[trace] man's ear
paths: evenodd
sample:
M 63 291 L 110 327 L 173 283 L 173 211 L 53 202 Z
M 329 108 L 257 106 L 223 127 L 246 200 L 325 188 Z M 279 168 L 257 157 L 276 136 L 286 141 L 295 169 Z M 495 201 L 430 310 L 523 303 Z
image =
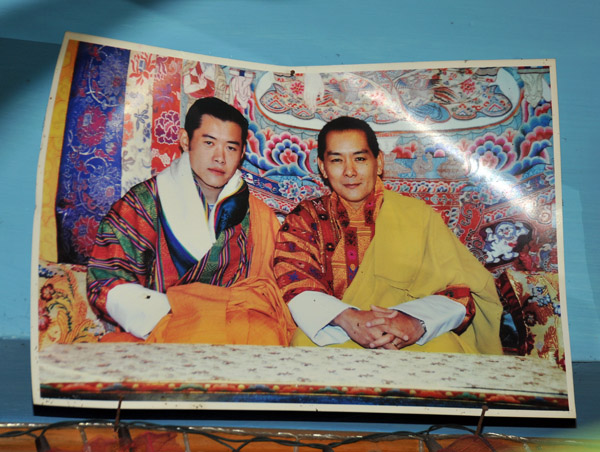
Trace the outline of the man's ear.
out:
M 189 139 L 187 131 L 183 128 L 181 128 L 179 132 L 179 137 L 178 135 L 180 145 L 183 151 L 189 152 Z
M 324 162 L 319 158 L 317 158 L 317 161 L 318 167 L 323 178 L 327 180 L 327 176 L 325 171 Z
M 246 152 L 247 145 L 242 147 L 242 149 L 239 164 L 238 163 L 238 168 L 240 168 L 242 167 Z
M 383 175 L 384 167 L 384 158 L 383 153 L 381 150 L 378 154 L 377 159 L 377 174 L 378 176 L 382 176 Z

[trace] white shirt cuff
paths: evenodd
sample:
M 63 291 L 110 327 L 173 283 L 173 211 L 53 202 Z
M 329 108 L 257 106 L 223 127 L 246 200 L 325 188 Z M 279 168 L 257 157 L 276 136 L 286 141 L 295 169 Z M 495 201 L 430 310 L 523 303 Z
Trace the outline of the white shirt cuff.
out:
M 108 314 L 126 331 L 139 338 L 145 339 L 164 316 L 169 313 L 171 308 L 166 294 L 149 289 L 134 283 L 128 283 L 116 286 L 108 292 L 106 307 Z
M 335 297 L 321 292 L 313 291 L 305 291 L 296 296 L 288 303 L 288 307 L 296 323 L 301 329 L 316 345 L 321 346 L 343 343 L 351 339 L 341 327 L 328 324 L 336 317 L 345 310 L 353 307 L 341 301 Z
M 400 304 L 391 308 L 402 312 L 423 321 L 426 331 L 424 335 L 416 342 L 419 345 L 423 345 L 432 339 L 444 333 L 451 331 L 459 326 L 462 322 L 466 314 L 466 310 L 465 306 L 447 297 L 439 295 L 432 295 Z

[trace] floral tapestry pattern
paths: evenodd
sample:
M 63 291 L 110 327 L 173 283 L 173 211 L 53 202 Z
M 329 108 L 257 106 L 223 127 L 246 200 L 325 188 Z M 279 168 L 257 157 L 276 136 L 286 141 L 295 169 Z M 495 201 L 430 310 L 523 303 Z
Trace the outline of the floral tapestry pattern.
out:
M 317 133 L 327 121 L 346 114 L 368 121 L 378 136 L 385 163 L 383 179 L 387 188 L 429 203 L 467 247 L 496 277 L 500 288 L 502 276 L 508 269 L 528 273 L 542 272 L 557 275 L 558 269 L 552 103 L 548 66 L 399 69 L 346 72 L 275 72 L 255 70 L 80 42 L 73 68 L 55 205 L 59 262 L 85 265 L 100 221 L 113 203 L 134 185 L 160 172 L 181 154 L 177 137 L 188 107 L 198 98 L 214 95 L 232 104 L 249 119 L 250 127 L 242 171 L 253 193 L 283 217 L 302 200 L 321 196 L 329 191 L 317 168 Z M 514 327 L 506 323 L 509 335 L 522 337 Z M 510 318 L 510 302 L 506 301 L 506 319 Z
M 377 133 L 385 160 L 384 183 L 387 188 L 422 199 L 433 206 L 456 234 L 496 276 L 507 268 L 556 272 L 554 166 L 553 149 L 552 100 L 549 95 L 549 71 L 547 67 L 450 68 L 351 72 L 275 73 L 201 62 L 80 42 L 73 76 L 56 202 L 59 261 L 85 265 L 100 220 L 113 203 L 133 185 L 165 169 L 180 153 L 177 136 L 188 107 L 197 97 L 216 96 L 232 103 L 251 120 L 243 173 L 253 192 L 283 216 L 303 199 L 317 197 L 329 191 L 316 166 L 317 133 L 326 121 L 346 114 L 367 120 Z

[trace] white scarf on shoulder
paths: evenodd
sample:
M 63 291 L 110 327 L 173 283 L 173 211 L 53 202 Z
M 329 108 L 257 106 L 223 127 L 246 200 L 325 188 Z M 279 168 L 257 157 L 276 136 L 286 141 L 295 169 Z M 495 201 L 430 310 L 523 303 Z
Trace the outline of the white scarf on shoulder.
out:
M 183 152 L 182 156 L 174 161 L 171 165 L 157 176 L 157 183 L 158 193 L 164 215 L 172 231 L 180 242 L 192 256 L 199 260 L 204 256 L 216 241 L 215 232 L 215 221 L 214 214 L 217 209 L 212 208 L 208 219 L 194 180 L 188 152 Z M 238 169 L 233 176 L 223 188 L 214 207 L 239 189 L 244 182 L 241 173 Z

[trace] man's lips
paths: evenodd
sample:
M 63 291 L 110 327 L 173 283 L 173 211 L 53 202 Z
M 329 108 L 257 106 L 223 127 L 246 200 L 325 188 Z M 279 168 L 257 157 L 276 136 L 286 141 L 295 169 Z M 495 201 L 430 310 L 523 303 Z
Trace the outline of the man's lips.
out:
M 360 187 L 360 183 L 354 183 L 350 184 L 343 184 L 344 186 L 345 187 L 349 189 L 353 189 L 358 187 L 359 185 Z
M 225 174 L 225 171 L 218 169 L 213 168 L 209 168 L 209 172 L 214 173 L 212 174 L 218 175 L 220 176 Z

